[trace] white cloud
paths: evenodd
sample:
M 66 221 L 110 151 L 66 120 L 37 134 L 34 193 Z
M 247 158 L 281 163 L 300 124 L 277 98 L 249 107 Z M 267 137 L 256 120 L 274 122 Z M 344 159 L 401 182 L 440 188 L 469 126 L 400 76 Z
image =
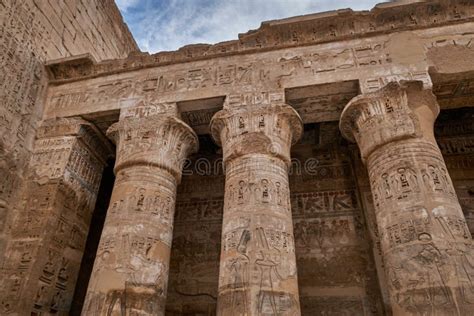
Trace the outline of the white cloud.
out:
M 154 52 L 166 50 L 174 50 L 184 45 L 198 43 L 214 43 L 237 38 L 238 33 L 243 33 L 249 30 L 258 28 L 263 21 L 350 7 L 355 10 L 369 9 L 382 0 L 258 0 L 170 0 L 166 1 L 140 0 L 116 0 L 140 47 L 144 51 Z M 128 11 L 132 7 L 134 8 L 133 13 Z
M 126 12 L 132 7 L 136 7 L 140 2 L 140 0 L 115 0 L 116 3 L 119 8 L 122 12 Z

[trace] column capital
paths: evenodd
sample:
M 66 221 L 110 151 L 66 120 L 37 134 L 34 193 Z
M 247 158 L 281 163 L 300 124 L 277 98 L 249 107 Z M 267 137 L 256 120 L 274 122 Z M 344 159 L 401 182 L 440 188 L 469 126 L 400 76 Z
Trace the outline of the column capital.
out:
M 354 98 L 347 104 L 342 113 L 339 125 L 342 135 L 347 139 L 358 144 L 364 161 L 377 148 L 391 142 L 409 138 L 428 138 L 434 141 L 433 128 L 434 122 L 439 112 L 439 106 L 434 95 L 430 89 L 424 89 L 422 81 L 401 81 L 399 82 L 392 82 L 377 91 L 360 95 Z
M 142 165 L 158 167 L 166 170 L 173 175 L 179 183 L 181 176 L 181 170 L 184 159 L 190 154 L 198 151 L 198 140 L 197 136 L 191 127 L 175 116 L 158 114 L 144 117 L 127 117 L 114 124 L 108 129 L 107 134 L 117 145 L 117 158 L 115 168 L 116 173 L 120 170 L 129 166 L 138 165 Z
M 223 146 L 223 151 L 224 161 L 227 162 L 237 157 L 249 154 L 264 154 L 273 156 L 281 159 L 288 163 L 290 162 L 290 146 L 299 140 L 303 131 L 303 124 L 301 119 L 297 112 L 291 106 L 284 104 L 274 104 L 276 105 L 258 106 L 248 106 L 222 110 L 216 113 L 212 119 L 210 125 L 211 134 L 217 144 Z

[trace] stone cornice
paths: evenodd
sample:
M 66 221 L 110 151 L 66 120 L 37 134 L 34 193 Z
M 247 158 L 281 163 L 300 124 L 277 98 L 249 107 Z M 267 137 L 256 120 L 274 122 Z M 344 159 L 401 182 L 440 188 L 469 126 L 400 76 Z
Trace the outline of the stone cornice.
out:
M 260 28 L 240 35 L 238 40 L 223 42 L 212 45 L 206 44 L 198 44 L 185 46 L 176 51 L 170 52 L 161 52 L 151 55 L 144 53 L 131 54 L 128 58 L 120 60 L 113 60 L 96 63 L 81 55 L 75 63 L 73 59 L 50 61 L 47 65 L 50 74 L 50 78 L 53 83 L 61 83 L 146 68 L 240 54 L 247 54 L 300 46 L 311 45 L 410 30 L 420 29 L 474 21 L 474 8 L 470 0 L 437 0 L 435 1 L 404 1 L 380 4 L 369 11 L 354 11 L 347 9 L 314 14 L 272 21 L 263 22 Z

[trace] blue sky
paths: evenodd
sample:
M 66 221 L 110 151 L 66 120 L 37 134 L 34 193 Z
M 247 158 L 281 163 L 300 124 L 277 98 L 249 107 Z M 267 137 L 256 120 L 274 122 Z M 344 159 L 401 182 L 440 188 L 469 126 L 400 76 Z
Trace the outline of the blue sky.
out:
M 142 51 L 153 52 L 175 50 L 187 44 L 204 43 L 215 43 L 228 40 L 237 39 L 238 33 L 244 33 L 251 29 L 257 29 L 262 21 L 345 8 L 351 8 L 355 10 L 367 10 L 383 0 L 115 0 L 123 16 Z

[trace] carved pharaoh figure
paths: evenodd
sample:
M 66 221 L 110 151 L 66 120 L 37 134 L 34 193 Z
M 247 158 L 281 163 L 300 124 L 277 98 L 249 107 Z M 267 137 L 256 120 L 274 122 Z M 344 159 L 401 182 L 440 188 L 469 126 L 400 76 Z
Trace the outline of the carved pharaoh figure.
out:
M 356 97 L 347 105 L 342 114 L 340 124 L 341 131 L 347 139 L 356 141 L 368 170 L 373 192 L 377 197 L 375 208 L 378 229 L 381 233 L 381 244 L 393 315 L 444 315 L 448 314 L 467 315 L 474 309 L 474 303 L 470 299 L 474 284 L 465 280 L 473 280 L 472 260 L 474 252 L 472 239 L 465 234 L 455 232 L 467 230 L 466 222 L 447 172 L 442 176 L 439 170 L 446 170 L 443 158 L 434 138 L 433 125 L 440 109 L 435 97 L 429 89 L 424 89 L 421 82 L 393 82 L 378 91 Z M 400 227 L 402 233 L 397 233 L 392 228 Z M 380 107 L 381 102 L 391 106 Z M 463 229 L 456 229 L 453 222 Z
M 169 267 L 169 259 L 173 228 L 173 223 L 176 189 L 181 177 L 182 160 L 189 154 L 197 150 L 197 138 L 192 129 L 174 115 L 162 114 L 139 118 L 131 116 L 123 118 L 109 129 L 109 134 L 117 143 L 117 161 L 115 166 L 116 180 L 112 194 L 110 211 L 107 215 L 83 310 L 83 315 L 107 315 L 117 313 L 123 315 L 131 312 L 152 315 L 164 315 Z M 116 212 L 117 202 L 123 199 L 128 200 L 128 207 Z M 179 154 L 172 148 L 179 142 Z M 147 146 L 141 146 L 145 140 Z M 115 240 L 121 235 L 121 240 Z M 156 202 L 151 206 L 150 201 Z
M 226 175 L 226 198 L 223 217 L 222 243 L 219 280 L 218 315 L 300 315 L 294 247 L 294 240 L 290 205 L 282 202 L 281 194 L 288 191 L 288 170 L 290 163 L 290 145 L 300 138 L 302 126 L 299 116 L 292 108 L 286 105 L 276 104 L 264 107 L 242 107 L 238 109 L 225 109 L 217 113 L 212 119 L 211 128 L 215 141 L 223 146 Z M 244 220 L 248 227 L 242 234 L 239 242 L 230 242 L 229 238 Z M 285 243 L 269 242 L 269 235 L 278 233 L 288 239 Z M 231 199 L 234 188 L 236 188 L 236 200 Z

